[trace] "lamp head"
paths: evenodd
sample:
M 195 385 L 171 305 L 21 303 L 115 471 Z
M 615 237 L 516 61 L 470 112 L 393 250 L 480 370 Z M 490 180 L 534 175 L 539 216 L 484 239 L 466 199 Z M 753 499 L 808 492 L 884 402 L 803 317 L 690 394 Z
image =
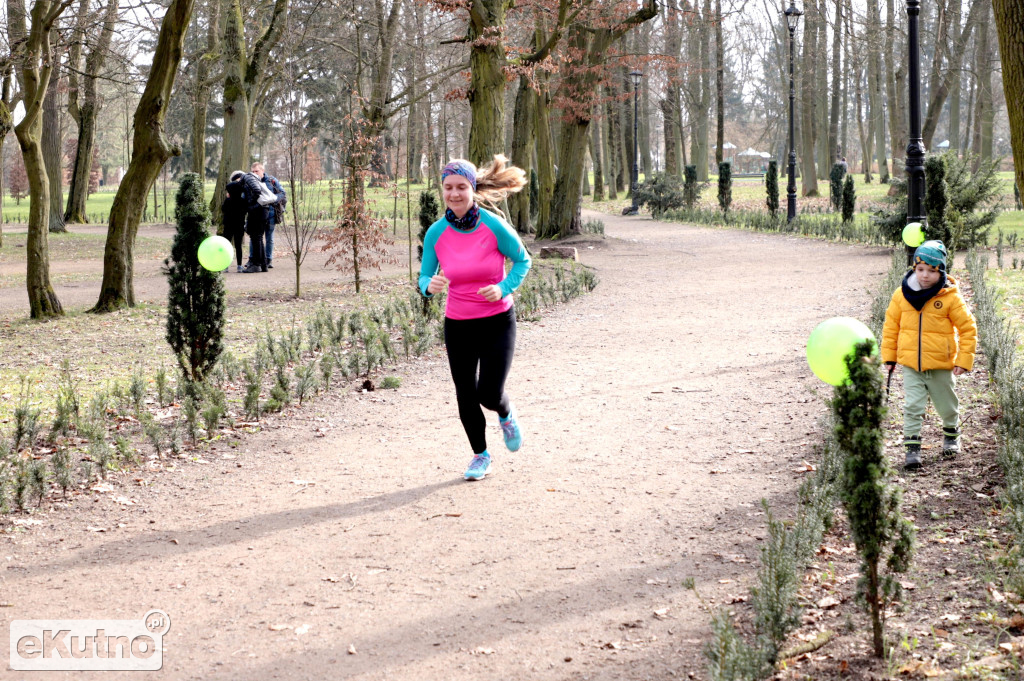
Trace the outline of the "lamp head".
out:
M 643 74 L 640 70 L 632 70 L 629 74 L 632 80 L 634 87 L 639 87 Z
M 795 0 L 791 0 L 790 5 L 784 12 L 788 28 L 792 32 L 796 30 L 799 19 L 803 14 L 803 12 L 795 6 Z

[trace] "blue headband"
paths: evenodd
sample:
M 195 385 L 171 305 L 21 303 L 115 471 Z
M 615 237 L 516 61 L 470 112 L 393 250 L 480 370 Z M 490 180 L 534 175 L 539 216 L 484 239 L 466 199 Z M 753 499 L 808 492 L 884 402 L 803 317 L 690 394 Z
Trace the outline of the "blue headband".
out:
M 451 175 L 458 175 L 467 179 L 475 191 L 477 186 L 476 171 L 474 167 L 466 161 L 459 160 L 448 163 L 443 169 L 441 179 L 443 183 L 445 178 Z

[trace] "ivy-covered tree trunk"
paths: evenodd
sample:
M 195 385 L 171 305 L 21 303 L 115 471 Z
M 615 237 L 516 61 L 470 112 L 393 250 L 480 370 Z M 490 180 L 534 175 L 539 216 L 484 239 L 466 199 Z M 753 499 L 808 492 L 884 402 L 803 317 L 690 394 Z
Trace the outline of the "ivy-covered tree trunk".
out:
M 78 94 L 73 92 L 69 104 L 69 110 L 78 127 L 78 137 L 75 157 L 64 215 L 65 223 L 88 223 L 86 205 L 94 156 L 96 121 L 100 108 L 100 101 L 97 95 L 97 80 L 104 66 L 117 20 L 118 1 L 108 0 L 100 34 L 95 46 L 87 58 L 84 72 L 81 76 L 81 102 L 78 101 Z M 73 79 L 77 81 L 79 76 L 75 75 Z
M 490 161 L 494 155 L 503 152 L 505 134 L 505 112 L 504 101 L 505 79 L 504 69 L 506 62 L 503 34 L 505 29 L 506 13 L 513 5 L 512 0 L 474 0 L 469 7 L 469 27 L 471 80 L 468 95 L 472 118 L 468 146 L 468 160 L 480 166 Z
M 169 143 L 164 133 L 164 122 L 182 52 L 185 34 L 190 21 L 194 0 L 172 0 L 162 21 L 149 77 L 135 112 L 132 159 L 116 193 L 111 208 L 104 254 L 104 268 L 99 297 L 91 312 L 101 313 L 134 306 L 134 247 L 140 219 L 145 206 L 148 192 L 168 158 L 180 154 L 180 148 Z
M 1001 53 L 1002 79 L 1006 102 L 1024 102 L 1024 2 L 1020 0 L 992 0 Z M 1007 106 L 1010 128 L 1011 144 L 1014 157 L 1019 160 L 1015 165 L 1015 178 L 1017 187 L 1024 192 L 1024 107 L 1018 106 Z

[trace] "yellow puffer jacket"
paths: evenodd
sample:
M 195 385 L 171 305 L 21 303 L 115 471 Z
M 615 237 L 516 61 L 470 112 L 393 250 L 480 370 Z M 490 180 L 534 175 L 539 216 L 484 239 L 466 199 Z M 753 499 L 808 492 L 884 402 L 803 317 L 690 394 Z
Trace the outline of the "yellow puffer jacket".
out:
M 901 287 L 894 292 L 886 312 L 881 350 L 883 362 L 895 362 L 919 371 L 938 369 L 950 370 L 959 366 L 969 371 L 973 368 L 977 338 L 977 324 L 960 293 L 955 279 L 948 276 L 946 285 L 918 311 L 905 298 Z

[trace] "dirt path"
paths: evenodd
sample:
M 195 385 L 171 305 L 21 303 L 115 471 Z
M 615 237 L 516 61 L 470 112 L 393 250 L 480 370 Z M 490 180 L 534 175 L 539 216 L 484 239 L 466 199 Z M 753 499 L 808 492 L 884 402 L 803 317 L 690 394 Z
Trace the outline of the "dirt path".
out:
M 817 440 L 813 424 L 823 408 L 812 392 L 821 387 L 803 362 L 803 343 L 816 322 L 841 313 L 866 318 L 866 290 L 889 265 L 882 250 L 601 215 L 609 237 L 606 247 L 582 250 L 582 259 L 597 268 L 601 282 L 593 294 L 522 326 L 509 387 L 525 428 L 526 444 L 517 454 L 504 453 L 493 415 L 489 433 L 496 471 L 483 482 L 467 484 L 459 478 L 470 454 L 458 421 L 446 363 L 440 352 L 405 368 L 401 390 L 323 399 L 282 417 L 234 450 L 225 445 L 173 473 L 141 477 L 118 493 L 137 502 L 119 505 L 110 493 L 38 516 L 43 525 L 0 541 L 2 619 L 137 618 L 156 607 L 172 617 L 160 679 L 656 679 L 705 677 L 701 650 L 710 617 L 682 580 L 695 576 L 700 597 L 716 607 L 747 591 L 765 529 L 759 498 L 790 509 L 799 477 L 794 471 Z

